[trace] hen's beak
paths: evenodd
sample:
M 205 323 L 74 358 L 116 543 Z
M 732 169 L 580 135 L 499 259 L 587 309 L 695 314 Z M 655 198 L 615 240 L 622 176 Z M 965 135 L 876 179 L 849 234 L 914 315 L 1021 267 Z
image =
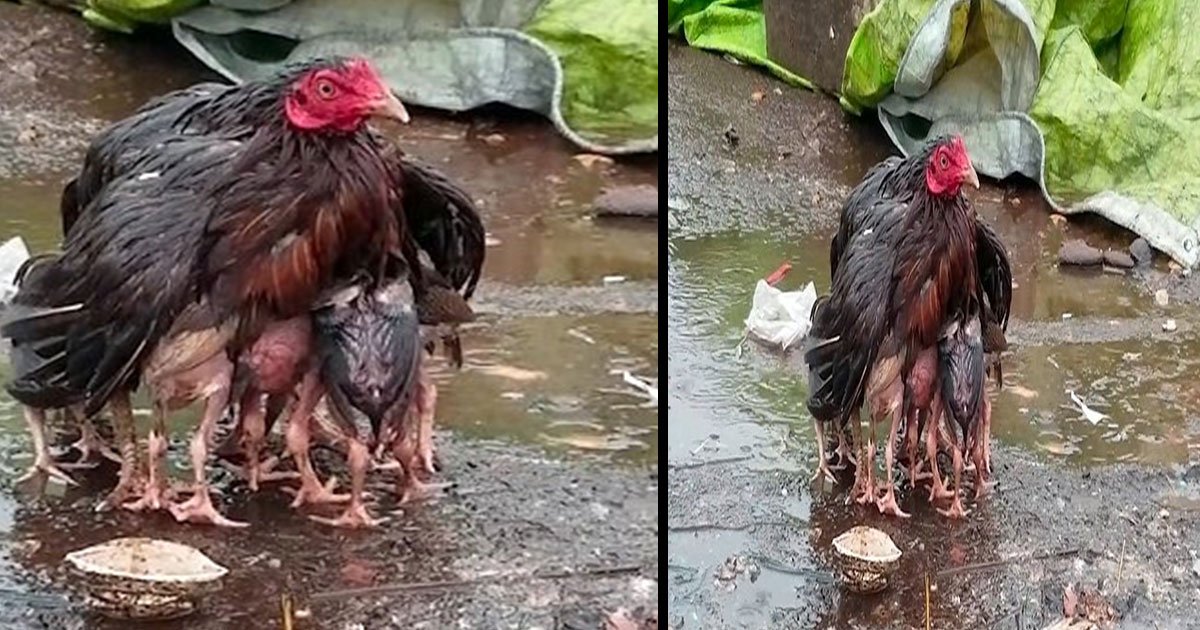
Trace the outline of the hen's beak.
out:
M 383 97 L 375 101 L 371 109 L 371 115 L 373 116 L 395 120 L 405 124 L 409 123 L 411 119 L 406 109 L 397 97 L 389 90 Z
M 969 184 L 978 189 L 980 186 L 978 176 L 972 164 L 968 163 L 964 178 L 964 182 Z

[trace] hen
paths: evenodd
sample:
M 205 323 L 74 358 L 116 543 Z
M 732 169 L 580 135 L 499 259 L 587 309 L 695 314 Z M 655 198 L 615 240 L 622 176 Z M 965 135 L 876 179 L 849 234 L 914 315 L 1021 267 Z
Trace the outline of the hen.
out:
M 860 448 L 854 493 L 859 502 L 875 502 L 883 513 L 905 516 L 896 503 L 892 481 L 894 445 L 910 376 L 919 363 L 927 361 L 930 349 L 936 364 L 936 346 L 945 320 L 976 296 L 979 279 L 975 264 L 977 222 L 973 209 L 960 192 L 964 182 L 977 186 L 978 180 L 960 137 L 933 140 L 921 152 L 894 164 L 896 183 L 886 188 L 888 192 L 872 199 L 864 214 L 845 213 L 833 249 L 839 250 L 828 305 L 831 324 L 827 335 L 806 352 L 805 358 L 810 368 L 828 372 L 829 377 L 809 398 L 829 397 L 858 438 L 857 410 L 866 402 L 871 420 L 871 436 L 865 457 Z M 875 425 L 884 418 L 892 419 L 885 449 L 886 480 L 883 497 L 875 496 L 873 470 Z
M 65 386 L 90 416 L 109 401 L 127 400 L 153 357 L 182 335 L 230 333 L 220 345 L 233 356 L 254 342 L 268 324 L 307 313 L 317 296 L 340 276 L 361 272 L 376 275 L 403 238 L 394 214 L 393 175 L 365 121 L 374 115 L 406 121 L 408 115 L 366 60 L 334 59 L 293 66 L 271 80 L 229 88 L 233 94 L 254 102 L 251 126 L 214 137 L 183 135 L 161 138 L 154 152 L 142 151 L 137 158 L 176 151 L 187 157 L 144 172 L 134 168 L 99 187 L 69 226 L 63 256 L 46 270 L 40 313 L 7 324 L 2 333 L 16 342 L 46 346 L 43 364 L 16 377 L 8 388 L 19 401 Z M 127 457 L 115 496 L 121 500 L 133 490 L 134 461 Z M 131 440 L 131 416 L 116 414 L 124 450 Z M 227 379 L 200 388 L 211 395 L 230 386 Z M 194 356 L 175 365 L 192 367 L 209 357 Z M 87 196 L 77 184 L 73 196 Z

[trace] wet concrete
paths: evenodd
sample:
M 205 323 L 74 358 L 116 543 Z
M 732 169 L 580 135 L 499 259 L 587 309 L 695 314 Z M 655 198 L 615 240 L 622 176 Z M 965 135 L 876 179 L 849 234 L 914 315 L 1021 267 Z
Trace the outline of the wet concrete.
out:
M 253 522 L 248 531 L 229 532 L 175 524 L 165 515 L 95 514 L 91 508 L 113 481 L 110 469 L 83 476 L 86 487 L 63 494 L 28 485 L 0 492 L 0 627 L 117 627 L 61 606 L 79 587 L 59 566 L 64 552 L 133 532 L 194 544 L 232 570 L 224 591 L 210 600 L 199 617 L 158 628 L 280 627 L 280 595 L 290 592 L 310 615 L 300 628 L 597 627 L 604 610 L 653 605 L 657 600 L 657 410 L 621 380 L 624 370 L 650 380 L 657 379 L 657 233 L 653 223 L 592 220 L 592 199 L 605 187 L 657 184 L 657 168 L 648 160 L 609 162 L 582 157 L 543 120 L 504 110 L 452 116 L 417 110 L 411 125 L 393 131 L 405 150 L 440 166 L 476 196 L 488 227 L 489 253 L 476 304 L 480 319 L 465 329 L 466 368 L 453 373 L 439 357 L 433 366 L 440 389 L 437 437 L 445 468 L 440 479 L 457 484 L 453 494 L 434 503 L 403 509 L 379 532 L 346 533 L 316 525 L 287 507 L 287 496 L 272 488 L 253 496 L 217 472 L 230 516 Z M 34 252 L 58 247 L 58 193 L 79 160 L 91 134 L 165 90 L 215 78 L 166 39 L 142 41 L 93 32 L 75 16 L 37 7 L 0 2 L 0 61 L 0 78 L 0 240 L 21 234 Z M 12 479 L 30 463 L 24 428 L 14 401 L 0 394 L 0 477 Z M 431 581 L 462 581 L 425 590 L 322 600 L 318 592 L 372 585 Z M 185 475 L 186 440 L 197 415 L 193 409 L 171 418 L 172 473 Z M 321 454 L 322 470 L 342 476 L 339 457 Z M 534 573 L 585 572 L 578 577 L 537 578 Z M 620 570 L 591 576 L 586 571 L 607 568 Z M 395 510 L 386 499 L 378 510 Z
M 891 152 L 882 133 L 866 122 L 846 117 L 830 99 L 788 88 L 761 73 L 673 43 L 669 44 L 669 115 L 668 404 L 672 429 L 668 441 L 668 622 L 675 627 L 924 627 L 924 575 L 932 577 L 933 628 L 1044 627 L 1061 611 L 1062 590 L 1069 581 L 1097 586 L 1121 612 L 1128 627 L 1190 627 L 1186 614 L 1200 590 L 1200 573 L 1193 550 L 1200 546 L 1200 523 L 1194 518 L 1200 487 L 1200 420 L 1193 375 L 1200 348 L 1195 310 L 1184 292 L 1196 279 L 1171 270 L 1161 255 L 1152 269 L 1124 274 L 1058 268 L 1055 256 L 1063 239 L 1082 238 L 1102 247 L 1125 247 L 1134 237 L 1091 217 L 1056 224 L 1032 187 L 1021 182 L 989 183 L 970 196 L 1009 247 L 1016 282 L 1005 389 L 994 395 L 997 486 L 964 523 L 950 524 L 904 490 L 901 506 L 915 513 L 911 521 L 882 520 L 875 510 L 844 505 L 847 485 L 821 490 L 807 483 L 815 457 L 800 356 L 780 356 L 750 343 L 738 349 L 755 282 L 787 260 L 794 266 L 780 288 L 793 289 L 812 279 L 820 292 L 828 288 L 828 244 L 841 200 L 869 166 Z M 834 584 L 831 538 L 861 522 L 886 530 L 905 553 L 893 589 L 871 598 L 845 595 Z M 1071 403 L 1065 390 L 1073 390 L 1109 417 L 1092 426 Z M 728 583 L 713 576 L 734 555 L 758 566 Z M 997 559 L 1007 563 L 955 574 L 938 572 Z M 1165 285 L 1173 297 L 1165 307 L 1156 304 L 1152 292 Z M 1068 556 L 1030 560 L 1028 556 L 1062 551 Z M 740 138 L 734 147 L 724 138 L 731 125 Z M 1162 331 L 1166 319 L 1177 320 L 1175 332 Z

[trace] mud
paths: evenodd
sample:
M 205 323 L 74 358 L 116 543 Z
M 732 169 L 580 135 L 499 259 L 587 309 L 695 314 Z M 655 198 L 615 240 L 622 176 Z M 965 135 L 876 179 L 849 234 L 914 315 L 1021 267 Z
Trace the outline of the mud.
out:
M 668 438 L 668 623 L 677 628 L 856 627 L 925 627 L 924 578 L 930 576 L 932 628 L 1034 628 L 1047 626 L 1061 613 L 1063 589 L 1070 583 L 1097 587 L 1121 614 L 1121 627 L 1188 627 L 1200 583 L 1200 528 L 1195 517 L 1200 479 L 1200 427 L 1192 376 L 1200 349 L 1194 273 L 1185 277 L 1158 255 L 1150 268 L 1125 271 L 1059 268 L 1056 254 L 1064 241 L 1078 237 L 1101 249 L 1126 249 L 1134 236 L 1091 216 L 1056 222 L 1029 182 L 987 182 L 971 195 L 980 214 L 994 226 L 1010 250 L 1015 282 L 1004 390 L 993 395 L 996 487 L 964 523 L 947 523 L 921 497 L 900 499 L 912 520 L 883 519 L 876 510 L 844 505 L 846 487 L 808 485 L 815 456 L 800 356 L 766 351 L 741 337 L 755 282 L 787 260 L 794 266 L 779 288 L 792 291 L 813 280 L 819 292 L 828 289 L 828 245 L 842 197 L 870 166 L 892 151 L 872 122 L 847 117 L 831 99 L 788 87 L 759 72 L 671 42 L 669 46 L 668 313 L 668 406 L 673 430 Z M 887 531 L 905 554 L 891 589 L 877 596 L 849 596 L 837 586 L 831 539 L 858 523 Z M 1070 390 L 1107 416 L 1093 426 L 1068 399 Z M 750 568 L 730 581 L 722 568 L 731 557 L 744 557 Z M 722 136 L 731 125 L 740 139 L 734 148 Z M 1153 295 L 1167 287 L 1171 300 L 1161 307 Z
M 656 606 L 658 594 L 657 409 L 621 380 L 623 371 L 654 381 L 657 377 L 657 230 L 646 222 L 598 221 L 591 217 L 591 202 L 604 188 L 657 185 L 658 171 L 648 159 L 612 162 L 579 155 L 542 119 L 499 109 L 449 116 L 414 108 L 414 124 L 391 130 L 405 150 L 439 166 L 476 196 L 488 230 L 488 260 L 476 302 L 480 319 L 463 330 L 467 366 L 455 373 L 439 357 L 433 368 L 440 389 L 437 438 L 444 467 L 439 480 L 455 483 L 454 491 L 435 502 L 399 509 L 387 498 L 374 510 L 393 519 L 377 532 L 342 532 L 319 525 L 288 508 L 288 496 L 273 487 L 253 496 L 223 473 L 214 474 L 229 516 L 250 521 L 253 527 L 235 532 L 175 524 L 167 514 L 94 513 L 92 508 L 114 480 L 109 470 L 83 476 L 80 490 L 25 485 L 0 492 L 0 626 L 7 628 L 120 628 L 79 611 L 79 581 L 66 575 L 60 561 L 66 552 L 124 534 L 157 536 L 195 545 L 231 570 L 223 592 L 206 601 L 198 616 L 154 628 L 281 628 L 280 596 L 291 593 L 300 612 L 296 628 L 597 627 L 605 610 Z M 0 107 L 0 240 L 20 234 L 34 252 L 58 247 L 58 195 L 92 134 L 156 94 L 214 77 L 164 36 L 129 38 L 91 31 L 77 16 L 35 6 L 0 2 L 0 87 L 7 95 Z M 24 427 L 14 401 L 0 394 L 0 478 L 13 479 L 30 463 Z M 195 409 L 171 418 L 171 472 L 182 479 Z M 332 590 L 437 581 L 434 586 L 352 597 L 328 595 Z M 344 477 L 338 457 L 321 452 L 322 472 Z M 376 495 L 388 497 L 385 477 L 374 480 Z M 7 379 L 7 362 L 0 362 L 0 379 Z

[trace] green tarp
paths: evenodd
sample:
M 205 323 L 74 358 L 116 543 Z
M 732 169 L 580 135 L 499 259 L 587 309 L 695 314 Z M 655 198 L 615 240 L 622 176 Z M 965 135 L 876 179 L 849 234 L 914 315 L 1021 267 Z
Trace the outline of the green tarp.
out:
M 458 112 L 490 103 L 503 103 L 547 115 L 562 134 L 584 150 L 610 154 L 655 152 L 658 144 L 658 5 L 652 0 L 618 0 L 600 3 L 586 0 L 213 0 L 198 7 L 199 0 L 90 0 L 85 16 L 100 27 L 126 29 L 139 22 L 170 22 L 177 39 L 207 65 L 234 81 L 263 77 L 285 63 L 330 54 L 364 54 L 371 57 L 404 102 Z
M 766 46 L 765 25 L 761 0 L 668 0 L 668 32 L 672 34 L 682 33 L 690 46 L 728 54 L 743 61 L 764 67 L 789 84 L 811 88 L 811 82 L 768 59 Z
M 998 178 L 1020 173 L 1038 182 L 1049 201 L 1065 213 L 1095 212 L 1145 237 L 1153 246 L 1190 268 L 1200 263 L 1200 100 L 1200 2 L 1188 0 L 882 0 L 860 23 L 847 53 L 841 95 L 843 106 L 855 113 L 874 107 L 886 132 L 903 152 L 911 150 L 931 134 L 953 131 L 963 133 L 979 172 Z M 734 8 L 761 16 L 761 0 L 670 0 L 670 27 L 708 48 L 727 51 L 746 45 L 766 57 L 757 32 L 704 28 L 705 15 Z M 753 63 L 755 55 L 737 55 Z

